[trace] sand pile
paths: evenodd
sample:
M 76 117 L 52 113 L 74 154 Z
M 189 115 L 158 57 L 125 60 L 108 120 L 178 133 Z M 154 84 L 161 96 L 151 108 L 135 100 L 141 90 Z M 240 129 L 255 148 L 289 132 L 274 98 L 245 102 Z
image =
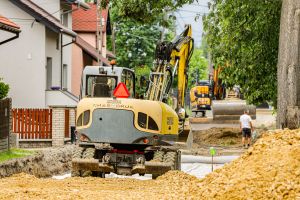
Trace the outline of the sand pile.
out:
M 182 193 L 188 197 L 194 198 L 217 199 L 295 199 L 300 198 L 300 130 L 289 131 L 288 129 L 283 131 L 277 130 L 276 131 L 265 133 L 262 138 L 257 141 L 257 143 L 238 159 L 213 172 L 200 181 L 185 175 L 179 172 L 171 172 L 160 178 L 161 181 L 174 182 L 177 178 L 179 182 L 186 182 L 190 187 L 183 186 Z M 172 189 L 180 191 L 180 187 Z M 184 183 L 179 184 L 185 185 Z

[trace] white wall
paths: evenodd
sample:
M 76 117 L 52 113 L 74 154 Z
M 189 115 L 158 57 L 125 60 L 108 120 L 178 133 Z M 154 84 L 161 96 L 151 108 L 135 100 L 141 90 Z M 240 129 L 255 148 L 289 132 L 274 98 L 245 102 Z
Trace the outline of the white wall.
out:
M 66 45 L 68 46 L 63 47 L 63 64 L 67 64 L 68 68 L 67 88 L 69 92 L 70 90 L 71 92 L 72 74 L 71 72 L 72 68 L 72 44 Z M 71 42 L 72 42 L 72 38 L 70 36 L 64 35 L 63 36 L 63 44 L 67 44 Z M 70 12 L 68 15 L 68 28 L 72 30 L 72 15 Z
M 34 20 L 17 20 L 11 19 L 20 26 L 22 31 L 19 38 L 3 45 L 0 45 L 0 77 L 3 77 L 5 82 L 10 85 L 10 89 L 9 96 L 12 97 L 12 103 L 13 107 L 39 108 L 45 107 L 45 89 L 46 85 L 45 78 L 45 67 L 46 63 L 45 46 L 45 26 L 37 22 L 32 23 Z M 1 15 L 11 18 L 32 19 L 32 17 L 8 1 L 1 0 L 0 9 Z M 2 30 L 0 34 L 1 36 L 3 31 Z
M 73 100 L 67 96 L 62 92 L 61 91 L 57 91 L 53 90 L 54 91 L 48 91 L 46 92 L 47 102 L 46 100 L 47 105 L 52 106 L 71 106 L 76 107 L 78 102 L 74 100 Z
M 59 39 L 59 34 L 47 29 L 46 32 L 46 45 L 45 47 L 46 57 L 51 57 L 52 59 L 52 86 L 60 86 L 61 75 L 61 62 L 60 57 L 61 59 L 60 50 L 60 42 L 59 45 L 59 49 L 56 48 L 56 41 L 58 37 Z
M 60 20 L 60 0 L 30 0 L 32 1 L 36 4 L 41 7 L 48 12 L 54 16 L 59 20 Z

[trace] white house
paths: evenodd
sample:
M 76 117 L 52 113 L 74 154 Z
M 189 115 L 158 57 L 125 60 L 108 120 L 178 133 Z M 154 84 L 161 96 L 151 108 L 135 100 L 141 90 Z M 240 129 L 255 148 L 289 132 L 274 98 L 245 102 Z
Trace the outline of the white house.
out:
M 79 9 L 87 9 L 88 5 L 80 2 L 79 0 L 1 0 L 0 7 L 0 13 L 19 25 L 22 31 L 19 35 L 18 40 L 14 40 L 0 46 L 0 76 L 4 81 L 10 85 L 9 97 L 13 97 L 13 108 L 45 108 L 51 106 L 73 106 L 77 104 L 77 99 L 73 94 L 69 92 L 71 88 L 71 74 L 72 52 L 72 42 L 75 41 L 76 33 L 72 31 L 72 5 L 76 4 Z M 0 41 L 8 37 L 6 34 L 0 34 Z

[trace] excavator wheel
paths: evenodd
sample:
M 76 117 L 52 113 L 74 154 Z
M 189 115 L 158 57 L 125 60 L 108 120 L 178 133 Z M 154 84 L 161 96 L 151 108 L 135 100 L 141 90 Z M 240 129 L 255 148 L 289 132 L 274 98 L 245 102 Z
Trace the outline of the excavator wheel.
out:
M 165 152 L 161 151 L 156 151 L 154 154 L 153 161 L 162 162 L 163 162 Z
M 86 159 L 90 159 L 94 158 L 95 153 L 95 149 L 93 148 L 86 148 L 82 155 L 82 158 Z M 84 170 L 82 170 L 81 175 L 83 177 L 93 176 L 92 175 L 92 171 Z
M 73 152 L 72 157 L 72 159 L 78 159 L 82 157 L 82 154 L 84 150 L 84 148 L 80 147 L 76 147 Z M 72 169 L 71 172 L 71 176 L 73 177 L 77 177 L 81 175 L 81 174 L 80 170 L 76 170 Z
M 177 161 L 178 159 L 178 152 L 170 151 L 166 152 L 162 151 L 158 151 L 154 153 L 154 157 L 152 161 L 156 162 L 160 162 L 164 164 L 171 164 L 171 170 L 180 170 L 180 166 L 179 166 Z M 162 175 L 163 174 L 152 174 L 152 179 L 156 179 L 158 177 Z
M 172 170 L 176 169 L 175 168 L 176 158 L 176 152 L 168 152 L 164 155 L 163 162 L 166 163 L 171 163 L 172 165 Z

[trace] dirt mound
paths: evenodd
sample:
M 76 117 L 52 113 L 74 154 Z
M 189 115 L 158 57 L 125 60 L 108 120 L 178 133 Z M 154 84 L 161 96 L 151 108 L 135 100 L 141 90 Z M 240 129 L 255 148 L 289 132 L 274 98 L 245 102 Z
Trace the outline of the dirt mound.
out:
M 172 180 L 178 180 L 178 182 L 184 182 L 185 179 L 188 180 L 185 184 L 189 184 L 190 188 L 185 186 L 186 191 L 182 193 L 189 198 L 201 199 L 293 199 L 300 198 L 300 130 L 291 131 L 287 130 L 282 131 L 277 130 L 263 135 L 263 138 L 259 139 L 256 144 L 238 159 L 213 172 L 200 181 L 182 173 L 178 172 L 170 172 L 161 177 L 161 180 L 167 181 Z M 173 189 L 180 190 L 180 187 Z
M 239 128 L 213 128 L 206 130 L 196 131 L 193 133 L 194 139 L 194 144 L 201 146 L 241 146 L 241 141 L 242 135 Z
M 38 177 L 51 177 L 52 175 L 61 174 L 70 171 L 71 163 L 71 157 L 73 146 L 69 145 L 62 148 L 50 148 L 40 151 L 33 155 L 22 158 L 18 158 L 6 161 L 0 164 L 0 177 L 5 177 L 10 176 L 17 173 L 23 172 L 34 175 Z
M 43 179 L 33 178 L 32 176 L 24 174 L 17 175 L 7 178 L 1 179 L 0 184 L 0 199 L 16 199 L 20 198 L 35 199 L 94 199 L 98 198 L 103 199 L 295 199 L 300 198 L 300 130 L 291 131 L 287 130 L 282 131 L 281 130 L 266 133 L 245 153 L 238 159 L 230 163 L 208 175 L 202 180 L 179 171 L 171 171 L 160 177 L 156 180 L 150 180 L 144 181 L 129 179 L 74 178 L 68 178 L 63 180 Z

